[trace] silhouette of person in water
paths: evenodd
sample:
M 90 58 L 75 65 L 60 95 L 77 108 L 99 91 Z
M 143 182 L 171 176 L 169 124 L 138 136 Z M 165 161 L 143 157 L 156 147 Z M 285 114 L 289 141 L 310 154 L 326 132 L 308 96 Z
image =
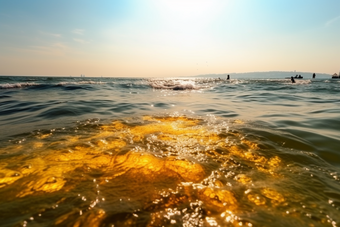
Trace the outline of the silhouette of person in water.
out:
M 294 83 L 295 83 L 295 81 L 292 75 L 291 78 L 291 82 Z
M 313 73 L 313 77 L 314 79 L 316 75 L 314 74 L 316 73 Z
M 230 78 L 229 74 L 228 76 L 227 74 L 227 80 L 231 79 Z

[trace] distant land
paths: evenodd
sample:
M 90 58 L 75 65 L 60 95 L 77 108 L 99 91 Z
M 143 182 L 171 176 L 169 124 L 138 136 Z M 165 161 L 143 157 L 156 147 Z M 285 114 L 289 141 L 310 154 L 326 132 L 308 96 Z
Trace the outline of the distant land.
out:
M 277 79 L 281 78 L 282 79 L 293 76 L 300 75 L 305 79 L 311 79 L 313 74 L 313 72 L 308 72 L 288 71 L 290 72 L 284 71 L 270 71 L 266 72 L 256 72 L 236 73 L 232 73 L 216 74 L 212 74 L 198 75 L 193 77 L 212 77 L 217 78 L 215 77 L 226 78 L 229 74 L 231 79 L 241 78 L 262 79 L 269 79 L 269 78 L 273 79 L 273 78 Z M 316 75 L 316 79 L 319 78 L 331 78 L 332 74 L 320 73 L 315 73 Z
M 234 73 L 212 74 L 206 74 L 190 76 L 179 76 L 182 77 L 203 77 L 208 78 L 206 77 L 219 78 L 219 76 L 222 79 L 226 78 L 229 74 L 231 79 L 241 78 L 244 79 L 284 79 L 284 78 L 293 76 L 300 75 L 305 79 L 311 79 L 313 74 L 313 72 L 284 71 L 269 71 L 265 72 L 256 72 Z M 7 76 L 30 77 L 84 77 L 86 76 L 82 74 L 80 75 L 0 75 L 2 77 Z M 316 75 L 316 79 L 319 78 L 328 79 L 326 78 L 330 78 L 333 76 L 331 74 L 321 73 L 315 73 Z M 98 78 L 103 76 L 90 76 L 92 77 L 87 77 L 90 78 Z M 104 78 L 117 78 L 113 76 L 112 76 L 107 76 Z M 128 78 L 138 78 L 136 77 L 125 77 Z M 118 78 L 122 78 L 123 77 L 116 77 Z

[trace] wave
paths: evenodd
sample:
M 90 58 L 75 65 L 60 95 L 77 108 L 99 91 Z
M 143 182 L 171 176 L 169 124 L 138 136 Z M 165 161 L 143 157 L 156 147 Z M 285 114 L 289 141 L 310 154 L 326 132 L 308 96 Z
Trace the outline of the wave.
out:
M 99 82 L 93 81 L 82 81 L 76 82 L 63 81 L 65 82 L 53 83 L 45 83 L 27 82 L 9 83 L 0 84 L 0 89 L 13 89 L 18 88 L 37 87 L 51 87 L 60 86 L 79 85 L 92 85 L 96 84 L 102 85 L 100 84 L 105 84 L 108 82 L 97 81 Z
M 279 78 L 265 79 L 251 79 L 235 78 L 228 80 L 224 78 L 215 77 L 213 78 L 151 78 L 89 78 L 85 80 L 80 78 L 69 78 L 65 77 L 61 78 L 57 77 L 49 78 L 38 78 L 16 77 L 18 78 L 10 77 L 0 77 L 0 89 L 16 89 L 32 87 L 42 88 L 59 87 L 79 86 L 80 87 L 88 85 L 105 85 L 112 86 L 124 89 L 148 89 L 148 88 L 164 90 L 197 90 L 215 88 L 222 88 L 226 87 L 230 90 L 231 86 L 240 85 L 244 86 L 255 85 L 265 86 L 262 90 L 267 88 L 276 90 L 281 89 L 285 89 L 289 86 L 308 85 L 313 83 L 318 84 L 327 84 L 332 83 L 336 85 L 340 80 L 318 79 L 306 79 L 296 80 L 296 83 L 292 84 L 290 79 Z
M 164 82 L 164 83 L 157 81 L 158 82 L 154 82 L 150 83 L 150 86 L 155 89 L 162 89 L 179 90 L 189 90 L 198 89 L 198 87 L 191 83 L 184 83 L 186 84 L 178 83 L 170 83 Z
M 10 83 L 0 84 L 0 89 L 4 89 L 19 88 L 34 86 L 35 86 L 39 85 L 35 83 L 31 83 L 25 82 L 27 83 Z
M 96 81 L 81 81 L 77 82 L 61 82 L 57 84 L 59 86 L 72 85 L 76 85 L 91 84 L 105 84 L 108 82 Z
M 196 90 L 208 88 L 215 86 L 216 83 L 221 83 L 225 81 L 227 81 L 226 80 L 218 78 L 193 78 L 195 79 L 189 78 L 191 79 L 152 79 L 148 81 L 150 86 L 155 89 L 159 89 L 178 90 Z

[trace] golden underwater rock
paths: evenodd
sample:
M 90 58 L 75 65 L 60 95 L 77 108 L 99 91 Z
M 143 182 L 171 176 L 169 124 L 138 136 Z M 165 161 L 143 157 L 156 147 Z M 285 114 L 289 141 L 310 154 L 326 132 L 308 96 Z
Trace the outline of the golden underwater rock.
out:
M 277 168 L 282 164 L 282 160 L 277 156 L 272 157 L 268 159 L 262 155 L 257 154 L 256 151 L 258 148 L 257 144 L 254 143 L 249 141 L 243 140 L 242 139 L 242 144 L 246 146 L 245 148 L 241 148 L 240 146 L 236 145 L 234 145 L 222 144 L 223 147 L 230 152 L 231 155 L 234 155 L 248 161 L 253 162 L 258 171 L 264 172 L 270 174 L 274 176 L 279 176 L 276 172 Z
M 80 210 L 72 211 L 59 217 L 54 223 L 55 226 L 66 226 L 79 227 L 86 226 L 93 227 L 97 227 L 101 226 L 101 221 L 105 218 L 106 212 L 102 209 L 95 208 L 83 213 L 84 212 Z
M 18 197 L 23 197 L 28 195 L 33 194 L 36 192 L 42 192 L 49 193 L 53 192 L 58 191 L 63 187 L 66 182 L 63 178 L 51 176 L 47 176 L 39 177 L 38 175 L 38 179 L 30 182 L 24 186 L 25 189 L 20 192 L 17 196 Z
M 247 184 L 252 182 L 251 178 L 247 176 L 244 174 L 238 174 L 235 178 L 237 181 L 243 184 Z
M 8 169 L 4 169 L 0 170 L 0 188 L 4 187 L 13 183 L 19 179 L 23 176 L 16 171 L 15 171 Z
M 273 205 L 278 205 L 284 202 L 285 200 L 285 199 L 282 194 L 273 189 L 269 188 L 263 188 L 261 191 L 262 194 L 266 197 L 270 199 L 271 199 Z
M 221 211 L 226 209 L 226 206 L 229 210 L 237 208 L 237 201 L 232 192 L 229 191 L 229 190 L 206 187 L 200 191 L 200 194 L 202 194 L 201 200 L 205 201 L 209 200 L 207 204 L 211 204 L 218 208 Z
M 268 198 L 271 204 L 271 205 L 275 207 L 280 205 L 284 205 L 285 199 L 283 195 L 277 191 L 271 188 L 262 188 L 259 193 L 250 192 L 247 196 L 248 200 L 254 203 L 258 206 L 262 206 L 267 204 L 267 200 Z
M 107 171 L 114 169 L 114 173 L 111 177 L 129 173 L 130 177 L 134 174 L 141 174 L 144 176 L 138 180 L 147 181 L 152 181 L 169 176 L 180 181 L 192 181 L 197 182 L 203 179 L 205 175 L 205 169 L 200 165 L 184 159 L 170 156 L 163 158 L 156 157 L 149 153 L 143 153 L 131 151 L 121 155 L 118 151 L 127 145 L 123 139 L 107 140 L 106 136 L 111 136 L 119 130 L 125 130 L 129 127 L 119 122 L 114 122 L 112 126 L 102 126 L 101 130 L 112 130 L 112 132 L 103 132 L 87 138 L 86 140 L 91 141 L 91 145 L 86 144 L 79 136 L 72 136 L 64 138 L 64 148 L 60 150 L 55 150 L 48 148 L 43 151 L 47 154 L 43 157 L 33 158 L 24 164 L 34 167 L 32 168 L 21 168 L 19 176 L 14 176 L 16 172 L 14 171 L 3 169 L 3 176 L 0 180 L 0 185 L 3 187 L 13 183 L 20 178 L 33 174 L 29 181 L 21 184 L 22 190 L 18 193 L 17 197 L 22 197 L 33 194 L 37 192 L 43 192 L 50 193 L 62 189 L 67 180 L 63 177 L 65 173 L 70 173 L 76 169 L 84 166 L 93 169 L 107 168 Z M 152 123 L 148 125 L 131 127 L 130 126 L 129 131 L 132 135 L 144 137 L 151 133 L 160 132 L 173 135 L 177 135 L 198 132 L 192 129 L 179 129 L 185 127 L 180 124 L 174 125 L 166 119 L 162 119 L 161 124 Z M 38 148 L 43 149 L 43 142 L 36 142 Z M 119 154 L 111 154 L 103 153 L 103 151 L 111 151 Z M 188 122 L 189 126 L 197 123 L 197 120 Z M 40 137 L 42 141 L 48 137 Z M 117 133 L 124 133 L 119 131 Z
M 82 181 L 89 180 L 91 175 L 74 179 L 72 174 L 79 171 L 79 175 L 85 175 L 93 170 L 98 170 L 99 174 L 96 176 L 99 187 L 105 184 L 105 180 L 115 180 L 123 178 L 132 183 L 154 189 L 153 184 L 158 182 L 165 183 L 170 187 L 178 185 L 182 182 L 192 182 L 198 184 L 214 170 L 220 167 L 226 169 L 233 164 L 234 157 L 252 167 L 254 172 L 276 176 L 276 171 L 282 164 L 282 160 L 278 156 L 270 157 L 261 155 L 257 143 L 244 139 L 236 132 L 231 133 L 237 142 L 231 143 L 222 135 L 201 124 L 202 120 L 183 117 L 157 117 L 145 116 L 142 123 L 132 124 L 115 121 L 110 124 L 99 126 L 93 133 L 89 133 L 84 136 L 63 135 L 62 139 L 53 142 L 53 135 L 39 137 L 32 147 L 42 153 L 28 158 L 12 158 L 8 161 L 20 163 L 20 168 L 9 168 L 5 165 L 0 168 L 0 188 L 16 183 L 22 189 L 15 196 L 22 198 L 28 196 L 42 195 L 44 193 L 64 192 L 81 187 Z M 209 186 L 204 186 L 184 192 L 184 196 L 179 199 L 169 201 L 162 206 L 168 208 L 186 203 L 189 199 L 197 199 L 204 202 L 207 210 L 212 213 L 218 213 L 227 210 L 237 210 L 239 206 L 237 194 L 233 192 L 233 188 L 226 186 L 229 179 L 223 178 L 226 173 L 219 172 L 220 178 L 216 177 Z M 67 214 L 59 218 L 56 224 L 62 226 L 75 217 L 74 226 L 97 226 L 105 217 L 107 210 L 94 209 L 79 216 L 79 211 Z M 260 192 L 248 194 L 244 197 L 257 206 L 269 205 L 268 200 L 274 206 L 284 203 L 285 199 L 279 192 L 269 188 L 262 188 Z M 253 175 L 248 176 L 248 172 L 238 172 L 230 179 L 242 188 L 251 187 Z M 208 158 L 218 160 L 213 166 L 206 165 Z M 147 148 L 148 143 L 156 147 L 156 151 Z
M 112 167 L 118 172 L 116 176 L 124 174 L 128 172 L 130 174 L 139 176 L 139 180 L 154 181 L 158 178 L 162 178 L 168 176 L 176 177 L 180 180 L 188 181 L 192 181 L 196 182 L 202 180 L 206 174 L 204 169 L 201 165 L 184 160 L 178 159 L 175 157 L 167 157 L 163 159 L 156 157 L 153 155 L 148 153 L 128 152 L 127 154 L 118 156 L 113 159 L 112 163 Z M 139 174 L 143 174 L 143 178 L 140 178 Z
M 249 193 L 247 196 L 248 200 L 252 202 L 258 206 L 261 206 L 266 204 L 266 200 L 262 195 L 253 193 Z
M 125 138 L 128 134 L 137 142 L 143 140 L 150 134 L 160 133 L 157 138 L 161 141 L 168 141 L 185 143 L 189 139 L 195 139 L 197 143 L 205 146 L 217 143 L 226 149 L 229 153 L 260 165 L 257 166 L 258 170 L 270 172 L 280 164 L 280 159 L 276 157 L 268 159 L 251 151 L 245 151 L 245 149 L 235 145 L 230 145 L 224 142 L 220 143 L 221 139 L 216 133 L 211 133 L 203 127 L 195 128 L 201 121 L 197 119 L 192 119 L 184 117 L 156 117 L 146 116 L 142 118 L 148 124 L 130 126 L 119 121 L 115 121 L 108 125 L 104 125 L 100 126 L 101 131 L 93 136 L 86 138 L 86 141 L 91 141 L 90 145 L 78 136 L 71 136 L 65 139 L 67 147 L 62 151 L 50 151 L 45 160 L 55 161 L 57 166 L 54 172 L 60 173 L 55 176 L 57 180 L 62 174 L 56 169 L 60 168 L 65 172 L 74 170 L 74 169 L 85 165 L 91 169 L 102 168 L 115 169 L 116 176 L 129 172 L 138 172 L 142 173 L 146 176 L 150 173 L 153 177 L 156 175 L 176 175 L 183 180 L 197 182 L 203 179 L 205 175 L 205 169 L 199 164 L 190 162 L 184 159 L 172 157 L 159 158 L 147 152 L 140 153 L 131 151 L 121 155 L 119 151 L 127 145 Z M 243 139 L 241 143 L 249 149 L 258 150 L 257 144 Z M 238 180 L 244 183 L 251 182 L 250 178 L 245 175 Z M 58 162 L 69 162 L 68 164 L 62 165 Z M 107 140 L 112 136 L 116 136 L 116 139 Z M 268 165 L 270 169 L 263 168 L 263 165 Z M 108 154 L 102 153 L 109 150 Z M 223 156 L 215 152 L 215 155 Z M 51 171 L 54 168 L 50 167 Z

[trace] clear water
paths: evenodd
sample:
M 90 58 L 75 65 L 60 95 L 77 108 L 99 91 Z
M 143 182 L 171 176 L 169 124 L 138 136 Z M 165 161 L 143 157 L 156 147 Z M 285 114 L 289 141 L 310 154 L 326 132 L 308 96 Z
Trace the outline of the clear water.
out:
M 298 80 L 293 84 L 283 76 L 272 79 L 240 79 L 233 77 L 229 80 L 214 78 L 164 78 L 160 79 L 116 78 L 0 77 L 0 226 L 340 226 L 340 155 L 339 151 L 340 121 L 340 80 L 327 78 Z

